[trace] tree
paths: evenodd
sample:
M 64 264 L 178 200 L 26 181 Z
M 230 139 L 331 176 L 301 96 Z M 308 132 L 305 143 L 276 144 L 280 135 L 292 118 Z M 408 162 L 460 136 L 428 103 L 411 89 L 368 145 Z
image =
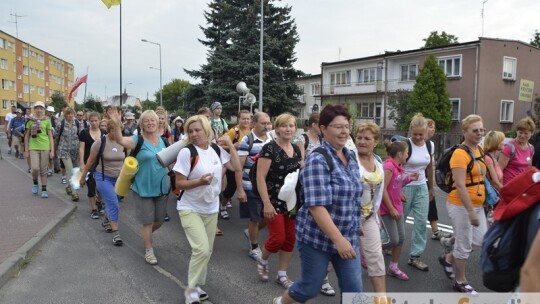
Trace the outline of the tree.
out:
M 426 59 L 422 68 L 417 78 L 412 92 L 410 96 L 407 112 L 407 125 L 411 120 L 415 113 L 421 112 L 424 116 L 434 120 L 439 131 L 448 131 L 451 125 L 452 120 L 451 105 L 449 98 L 447 87 L 447 80 L 443 70 L 438 64 L 434 55 L 429 55 Z
M 202 29 L 207 40 L 198 40 L 208 48 L 207 63 L 202 65 L 199 70 L 185 70 L 191 77 L 200 79 L 201 83 L 190 87 L 186 92 L 186 108 L 194 110 L 202 106 L 207 106 L 216 100 L 222 102 L 225 115 L 229 115 L 237 112 L 239 94 L 234 90 L 239 81 L 244 81 L 254 95 L 258 97 L 259 69 L 260 5 L 262 1 L 241 0 L 212 0 L 209 4 L 209 10 L 204 13 L 208 26 Z M 264 28 L 263 103 L 270 115 L 276 115 L 293 109 L 297 100 L 294 96 L 301 93 L 293 81 L 304 74 L 292 67 L 296 60 L 294 49 L 299 40 L 294 19 L 290 18 L 291 6 L 275 6 L 276 0 L 263 1 L 264 5 Z
M 429 48 L 434 47 L 445 46 L 458 43 L 458 37 L 455 36 L 442 31 L 441 34 L 438 34 L 438 31 L 432 31 L 428 37 L 423 39 L 422 39 L 425 43 L 423 47 L 421 48 Z
M 48 104 L 51 106 L 53 106 L 56 112 L 61 111 L 61 110 L 67 103 L 64 95 L 60 93 L 56 92 L 51 95 L 51 99 L 52 101 Z
M 411 91 L 409 90 L 400 89 L 389 95 L 387 107 L 389 112 L 389 119 L 393 121 L 395 125 L 398 130 L 404 131 L 408 130 L 407 113 L 408 105 Z
M 141 107 L 142 107 L 141 111 L 143 112 L 147 110 L 156 110 L 158 105 L 159 104 L 155 102 L 148 99 L 141 101 Z
M 174 79 L 168 83 L 163 86 L 163 106 L 167 111 L 171 112 L 175 112 L 181 109 L 183 110 L 185 99 L 184 95 L 186 91 L 191 85 L 188 81 L 178 79 Z M 155 94 L 156 100 L 160 100 L 160 93 L 158 90 Z
M 530 42 L 530 44 L 538 48 L 540 48 L 540 32 L 537 30 L 535 30 L 535 33 L 533 37 Z
M 88 111 L 92 111 L 100 113 L 103 113 L 103 108 L 101 103 L 99 100 L 99 98 L 90 94 L 83 105 L 84 109 Z

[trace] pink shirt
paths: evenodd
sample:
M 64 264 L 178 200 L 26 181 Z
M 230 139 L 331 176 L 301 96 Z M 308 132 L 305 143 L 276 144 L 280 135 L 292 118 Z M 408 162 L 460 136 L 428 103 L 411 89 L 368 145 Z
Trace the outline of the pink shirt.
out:
M 510 180 L 529 169 L 532 165 L 532 160 L 534 152 L 534 149 L 531 149 L 529 146 L 524 149 L 520 148 L 518 144 L 513 140 L 506 145 L 504 147 L 501 153 L 510 159 L 511 149 L 510 144 L 513 144 L 515 148 L 515 154 L 512 160 L 510 160 L 506 166 L 503 171 L 503 184 L 507 184 Z
M 494 161 L 490 154 L 486 154 L 484 158 L 486 165 L 493 165 L 494 168 L 496 173 L 496 177 L 498 181 L 502 184 L 503 178 L 503 172 L 500 167 L 497 161 Z M 494 178 L 492 175 L 492 179 Z
M 387 191 L 394 208 L 395 208 L 401 216 L 403 213 L 403 207 L 401 199 L 401 192 L 404 185 L 408 184 L 411 180 L 409 175 L 404 175 L 404 168 L 399 164 L 392 158 L 388 157 L 383 164 L 383 169 L 388 170 L 392 172 L 392 176 L 388 184 Z M 389 210 L 383 202 L 380 208 L 380 214 L 383 215 L 389 214 Z

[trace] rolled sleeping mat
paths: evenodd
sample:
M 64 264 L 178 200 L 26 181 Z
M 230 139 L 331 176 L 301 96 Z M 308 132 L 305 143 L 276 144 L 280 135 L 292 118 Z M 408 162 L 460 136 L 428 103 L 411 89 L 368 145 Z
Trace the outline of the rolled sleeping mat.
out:
M 115 187 L 115 191 L 117 195 L 122 196 L 127 196 L 130 190 L 131 185 L 136 174 L 138 170 L 138 161 L 133 156 L 129 156 L 125 158 L 119 177 L 116 182 Z
M 181 140 L 171 145 L 165 149 L 162 150 L 156 154 L 156 156 L 159 162 L 163 167 L 167 167 L 176 161 L 178 154 L 182 148 L 186 146 L 185 140 Z

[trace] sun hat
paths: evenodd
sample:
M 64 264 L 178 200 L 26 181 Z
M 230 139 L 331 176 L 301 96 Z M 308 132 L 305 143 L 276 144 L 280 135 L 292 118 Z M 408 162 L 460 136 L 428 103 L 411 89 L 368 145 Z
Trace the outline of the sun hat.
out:
M 55 110 L 53 106 L 47 106 L 46 111 L 50 112 L 55 113 Z
M 129 112 L 128 111 L 125 115 L 125 119 L 135 119 L 135 117 L 133 113 Z
M 45 110 L 45 105 L 42 101 L 38 101 L 34 103 L 33 108 L 40 107 L 44 108 Z

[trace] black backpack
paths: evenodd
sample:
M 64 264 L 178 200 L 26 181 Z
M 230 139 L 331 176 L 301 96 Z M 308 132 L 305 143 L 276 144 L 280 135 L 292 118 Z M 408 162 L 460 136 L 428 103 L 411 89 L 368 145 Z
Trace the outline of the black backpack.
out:
M 450 166 L 450 160 L 454 151 L 457 149 L 463 149 L 467 151 L 471 157 L 471 160 L 468 164 L 466 170 L 470 177 L 471 182 L 465 185 L 468 187 L 476 185 L 483 184 L 483 180 L 478 182 L 473 182 L 472 173 L 471 174 L 474 164 L 474 160 L 479 160 L 483 162 L 483 156 L 484 158 L 483 150 L 479 147 L 481 155 L 480 158 L 477 158 L 472 150 L 467 146 L 463 144 L 457 144 L 445 150 L 439 159 L 436 167 L 435 174 L 435 178 L 437 186 L 443 191 L 447 193 L 454 189 L 454 182 Z

